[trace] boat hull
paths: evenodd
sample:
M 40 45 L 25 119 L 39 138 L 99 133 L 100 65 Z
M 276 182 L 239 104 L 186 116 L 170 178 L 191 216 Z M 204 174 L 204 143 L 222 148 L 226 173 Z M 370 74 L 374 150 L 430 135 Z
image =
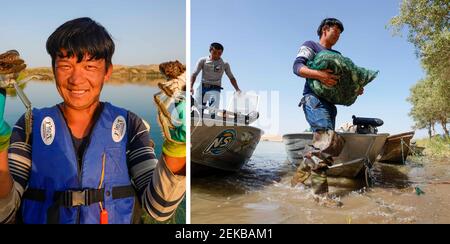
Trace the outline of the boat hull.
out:
M 333 165 L 340 165 L 338 164 L 349 162 L 359 158 L 364 158 L 368 161 L 364 163 L 363 161 L 339 167 L 332 168 L 327 171 L 327 175 L 331 176 L 340 177 L 355 178 L 367 167 L 371 167 L 382 150 L 388 136 L 388 134 L 367 134 L 345 133 L 339 133 L 345 139 L 345 144 L 343 149 L 338 157 L 333 158 Z M 298 134 L 288 134 L 283 136 L 283 141 L 286 147 L 289 162 L 296 164 L 300 163 L 301 158 L 301 154 L 305 146 L 312 143 L 313 133 L 300 133 Z
M 384 151 L 381 156 L 379 160 L 381 162 L 395 164 L 404 164 L 409 153 L 410 147 L 410 142 L 414 135 L 414 131 L 410 131 L 412 132 L 408 132 L 400 134 L 389 136 L 384 147 Z
M 192 173 L 194 173 L 200 169 L 210 168 L 232 172 L 240 170 L 250 159 L 254 151 L 260 140 L 262 134 L 261 130 L 255 127 L 243 125 L 224 125 L 212 126 L 203 125 L 199 126 L 191 126 L 191 165 Z

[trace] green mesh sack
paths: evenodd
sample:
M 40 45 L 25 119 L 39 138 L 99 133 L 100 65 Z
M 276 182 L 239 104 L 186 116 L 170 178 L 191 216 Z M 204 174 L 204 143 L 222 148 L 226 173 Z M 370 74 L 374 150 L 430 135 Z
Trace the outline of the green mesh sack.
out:
M 340 76 L 340 78 L 335 86 L 329 87 L 323 84 L 319 80 L 307 79 L 309 85 L 316 95 L 334 104 L 337 104 L 349 106 L 355 102 L 358 96 L 358 90 L 363 87 L 376 78 L 378 71 L 369 70 L 355 65 L 350 59 L 345 57 L 338 53 L 325 50 L 318 53 L 315 58 L 307 63 L 308 67 L 315 70 L 320 70 L 329 69 L 333 71 L 333 74 Z

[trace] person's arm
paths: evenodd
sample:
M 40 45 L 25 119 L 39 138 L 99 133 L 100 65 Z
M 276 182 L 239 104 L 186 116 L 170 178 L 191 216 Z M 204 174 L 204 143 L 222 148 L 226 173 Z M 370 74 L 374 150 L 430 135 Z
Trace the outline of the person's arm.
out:
M 164 155 L 158 161 L 153 147 L 150 143 L 149 129 L 145 126 L 141 119 L 130 112 L 130 138 L 127 150 L 127 162 L 131 178 L 132 178 L 144 210 L 151 216 L 158 221 L 164 221 L 168 219 L 174 214 L 176 209 L 183 199 L 186 187 L 185 176 L 175 174 L 169 167 Z
M 205 60 L 205 59 L 201 58 L 197 63 L 197 64 L 196 68 L 191 77 L 190 91 L 192 95 L 194 93 L 193 88 L 195 82 L 198 75 L 203 68 L 203 67 Z
M 4 161 L 6 156 L 7 164 L 2 163 L 2 174 L 4 174 L 7 166 L 8 176 L 4 178 L 9 181 L 7 189 L 6 186 L 3 190 L 8 191 L 5 197 L 0 197 L 0 223 L 10 223 L 14 220 L 16 213 L 19 209 L 21 198 L 28 183 L 29 177 L 31 170 L 31 145 L 25 143 L 25 119 L 23 115 L 16 124 L 12 132 L 10 141 L 11 143 L 8 151 L 5 150 L 0 153 L 0 155 Z M 0 186 L 4 187 L 3 181 Z M 30 138 L 31 140 L 32 134 Z
M 315 70 L 311 69 L 306 66 L 307 62 L 315 57 L 316 53 L 313 48 L 311 42 L 305 42 L 300 48 L 299 52 L 294 62 L 293 67 L 293 72 L 298 76 L 305 78 L 315 79 L 320 81 L 324 84 L 330 87 L 336 85 L 339 76 L 333 75 L 331 70 Z
M 231 83 L 234 88 L 235 88 L 236 92 L 240 92 L 241 91 L 237 83 L 237 81 L 232 72 L 231 71 L 230 65 L 227 62 L 225 65 L 225 72 L 228 77 L 229 78 Z
M 339 76 L 333 74 L 331 70 L 315 70 L 311 69 L 306 66 L 302 66 L 298 72 L 300 77 L 314 79 L 321 81 L 324 85 L 331 87 L 337 84 L 337 82 L 339 78 Z
M 7 149 L 0 151 L 0 200 L 5 198 L 10 195 L 11 192 L 13 187 L 13 181 L 10 172 L 8 162 L 8 153 Z
M 8 162 L 8 154 L 7 152 L 9 145 L 11 133 L 11 129 L 7 122 L 3 120 L 6 98 L 6 89 L 0 89 L 0 199 L 5 198 L 9 195 L 12 189 L 13 185 L 9 169 Z

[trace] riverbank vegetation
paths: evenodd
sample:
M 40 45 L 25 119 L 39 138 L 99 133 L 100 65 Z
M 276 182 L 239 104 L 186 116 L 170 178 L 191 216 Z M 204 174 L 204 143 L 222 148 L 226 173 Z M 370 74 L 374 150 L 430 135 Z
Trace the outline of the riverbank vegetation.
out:
M 449 137 L 437 136 L 433 136 L 435 137 L 420 139 L 416 140 L 416 144 L 421 147 L 425 147 L 424 153 L 426 156 L 438 158 L 443 158 L 450 159 L 450 139 Z
M 447 0 L 403 0 L 400 7 L 400 14 L 391 19 L 389 26 L 393 29 L 394 35 L 401 35 L 402 30 L 406 27 L 408 34 L 408 41 L 412 43 L 415 47 L 417 56 L 420 60 L 425 73 L 425 78 L 421 79 L 410 89 L 411 93 L 407 100 L 411 103 L 412 107 L 410 115 L 415 122 L 415 129 L 427 129 L 430 140 L 430 144 L 437 149 L 436 153 L 441 150 L 450 150 L 448 147 L 440 148 L 441 143 L 445 143 L 449 141 L 450 106 L 450 28 L 449 20 L 450 12 L 450 2 Z M 441 139 L 434 139 L 433 136 L 436 136 L 436 125 L 441 127 L 445 138 Z

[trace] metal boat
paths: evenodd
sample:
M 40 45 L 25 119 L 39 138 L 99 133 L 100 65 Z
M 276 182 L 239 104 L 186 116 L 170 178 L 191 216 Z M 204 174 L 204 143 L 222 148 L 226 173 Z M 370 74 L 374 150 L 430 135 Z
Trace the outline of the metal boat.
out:
M 197 110 L 192 112 L 191 135 L 191 169 L 194 176 L 197 172 L 212 169 L 233 172 L 241 169 L 250 159 L 263 133 L 260 129 L 249 125 L 257 120 L 260 115 L 256 112 L 246 114 L 234 113 L 224 110 L 202 109 L 202 111 Z
M 332 176 L 341 177 L 356 178 L 363 170 L 368 169 L 372 166 L 378 156 L 382 151 L 387 138 L 390 134 L 368 134 L 346 133 L 339 133 L 345 139 L 345 144 L 343 149 L 338 157 L 333 158 L 334 163 L 327 172 L 327 175 Z M 286 147 L 286 151 L 288 156 L 288 160 L 292 163 L 297 164 L 302 158 L 301 154 L 305 146 L 305 145 L 312 144 L 312 140 L 313 136 L 312 133 L 301 133 L 297 134 L 287 134 L 283 136 L 283 141 Z
M 384 133 L 378 134 L 377 127 L 383 125 L 383 121 L 375 118 L 363 118 L 353 116 L 353 123 L 356 127 L 356 133 L 342 132 L 338 132 L 345 140 L 344 146 L 338 157 L 333 157 L 333 165 L 329 166 L 327 172 L 328 176 L 338 177 L 357 178 L 361 176 L 366 180 L 366 185 L 371 186 L 370 169 L 383 149 L 389 134 Z M 288 156 L 288 160 L 292 163 L 297 164 L 302 160 L 302 153 L 305 146 L 312 144 L 313 133 L 299 133 L 297 134 L 287 134 L 283 136 L 283 141 L 286 147 L 286 151 Z
M 407 132 L 390 136 L 388 137 L 385 145 L 384 150 L 379 161 L 382 162 L 396 164 L 404 164 L 409 153 L 411 147 L 410 142 L 413 137 L 415 133 L 414 131 L 409 131 L 411 132 Z

